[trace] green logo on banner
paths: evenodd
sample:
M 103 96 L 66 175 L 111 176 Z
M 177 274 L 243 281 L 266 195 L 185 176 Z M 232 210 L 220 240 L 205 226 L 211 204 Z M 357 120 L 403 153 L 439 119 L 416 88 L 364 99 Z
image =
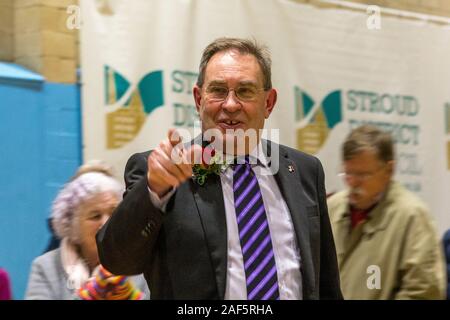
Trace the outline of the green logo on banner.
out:
M 141 129 L 147 116 L 152 113 L 155 109 L 164 105 L 163 86 L 163 73 L 161 70 L 150 72 L 143 77 L 126 101 L 120 101 L 123 97 L 131 89 L 131 83 L 121 74 L 109 66 L 104 66 L 105 95 L 105 105 L 111 105 L 120 102 L 122 107 L 106 115 L 107 145 L 107 149 L 114 149 L 119 148 L 133 140 L 137 135 Z
M 296 86 L 294 87 L 295 95 L 295 106 L 296 122 L 301 122 L 304 118 L 308 118 L 308 124 L 296 130 L 296 144 L 298 149 L 311 154 L 316 154 L 326 141 L 331 131 L 336 125 L 342 121 L 342 97 L 341 90 L 334 91 L 325 96 L 323 100 L 317 108 L 314 107 L 316 103 L 310 95 Z

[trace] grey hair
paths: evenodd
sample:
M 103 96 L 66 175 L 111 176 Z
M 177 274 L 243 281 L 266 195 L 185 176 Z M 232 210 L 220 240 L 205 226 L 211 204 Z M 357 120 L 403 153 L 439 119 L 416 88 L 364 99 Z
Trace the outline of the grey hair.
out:
M 108 192 L 115 193 L 120 200 L 124 191 L 121 184 L 114 178 L 102 172 L 88 172 L 80 175 L 66 184 L 59 193 L 53 202 L 51 215 L 53 228 L 57 236 L 61 239 L 67 237 L 72 243 L 78 243 L 79 239 L 78 224 L 77 208 L 84 202 L 94 196 L 101 193 Z
M 199 69 L 199 74 L 197 82 L 197 86 L 201 88 L 204 83 L 205 73 L 207 65 L 210 60 L 216 53 L 225 51 L 236 50 L 241 54 L 249 54 L 255 57 L 261 69 L 263 76 L 264 90 L 268 90 L 272 88 L 271 73 L 271 58 L 267 46 L 257 43 L 256 40 L 252 40 L 235 38 L 229 38 L 223 37 L 215 40 L 204 49 L 201 59 Z

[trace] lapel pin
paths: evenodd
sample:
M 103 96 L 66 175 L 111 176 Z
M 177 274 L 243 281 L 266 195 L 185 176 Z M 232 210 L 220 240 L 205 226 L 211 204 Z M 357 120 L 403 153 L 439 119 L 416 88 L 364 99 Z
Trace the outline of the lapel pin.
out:
M 292 173 L 293 172 L 295 171 L 294 166 L 292 165 L 288 165 L 288 171 Z

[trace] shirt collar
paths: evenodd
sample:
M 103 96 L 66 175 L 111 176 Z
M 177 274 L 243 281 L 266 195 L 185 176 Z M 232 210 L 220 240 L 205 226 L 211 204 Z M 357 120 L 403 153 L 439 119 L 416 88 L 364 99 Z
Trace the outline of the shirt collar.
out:
M 259 165 L 266 168 L 270 165 L 270 160 L 269 162 L 264 152 L 264 150 L 262 146 L 262 140 L 260 140 L 256 147 L 248 154 L 250 164 L 255 165 Z M 241 159 L 245 157 L 246 156 L 238 156 L 237 159 Z M 234 160 L 234 157 L 230 157 L 229 159 Z
M 264 150 L 262 146 L 262 141 L 261 138 L 258 144 L 252 151 L 249 155 L 256 158 L 258 162 L 258 165 L 262 165 L 264 167 L 268 167 L 270 164 L 264 152 Z

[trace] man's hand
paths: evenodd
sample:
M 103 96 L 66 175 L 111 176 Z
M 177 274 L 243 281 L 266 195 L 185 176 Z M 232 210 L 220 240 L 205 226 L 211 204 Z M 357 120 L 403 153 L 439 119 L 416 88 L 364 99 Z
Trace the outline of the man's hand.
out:
M 147 178 L 149 188 L 160 197 L 164 196 L 168 192 L 173 188 L 177 187 L 192 176 L 192 165 L 197 157 L 201 154 L 202 150 L 200 146 L 194 145 L 187 149 L 184 148 L 179 133 L 174 129 L 170 129 L 168 132 L 168 138 L 159 143 L 159 144 L 150 154 L 148 158 L 148 169 Z

